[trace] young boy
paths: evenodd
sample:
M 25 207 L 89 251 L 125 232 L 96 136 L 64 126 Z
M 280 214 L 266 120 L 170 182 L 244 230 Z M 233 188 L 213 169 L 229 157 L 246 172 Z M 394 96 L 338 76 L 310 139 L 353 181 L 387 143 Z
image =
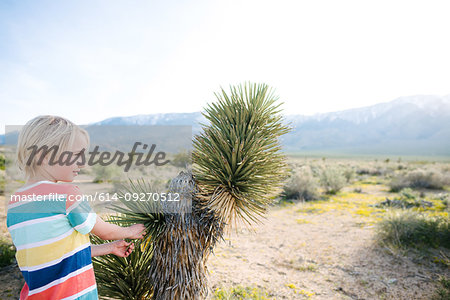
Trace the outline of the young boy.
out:
M 51 152 L 39 163 L 40 154 L 32 156 L 32 146 L 37 146 L 37 150 L 42 146 L 58 146 L 56 160 L 65 151 L 72 153 L 73 157 L 83 151 L 88 151 L 89 137 L 86 131 L 68 120 L 55 116 L 38 116 L 27 123 L 19 134 L 17 153 L 17 161 L 20 168 L 24 171 L 27 178 L 26 184 L 13 195 L 8 205 L 7 226 L 17 251 L 16 258 L 20 269 L 25 279 L 25 284 L 20 294 L 20 299 L 99 299 L 93 270 L 91 257 L 108 254 L 126 257 L 133 251 L 134 245 L 124 241 L 123 238 L 140 239 L 145 235 L 144 225 L 139 224 L 128 227 L 122 227 L 105 222 L 94 213 L 87 201 L 80 201 L 83 197 L 78 187 L 70 184 L 84 165 L 82 155 L 78 155 L 76 162 L 68 165 L 50 164 Z M 114 242 L 100 245 L 90 245 L 89 232 L 105 240 L 118 240 Z

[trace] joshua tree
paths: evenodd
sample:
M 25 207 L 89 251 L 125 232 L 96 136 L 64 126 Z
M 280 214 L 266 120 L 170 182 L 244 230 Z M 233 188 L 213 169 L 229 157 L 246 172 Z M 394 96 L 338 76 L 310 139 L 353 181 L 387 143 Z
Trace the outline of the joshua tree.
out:
M 115 206 L 115 210 L 119 213 L 110 220 L 119 224 L 144 223 L 147 228 L 148 236 L 129 258 L 107 257 L 94 260 L 100 292 L 102 295 L 124 299 L 202 299 L 206 297 L 208 289 L 206 279 L 206 261 L 217 241 L 222 238 L 226 225 L 243 222 L 250 225 L 254 222 L 258 222 L 272 200 L 281 190 L 281 183 L 287 175 L 287 167 L 284 156 L 280 152 L 279 137 L 290 130 L 283 124 L 277 99 L 267 85 L 246 84 L 231 88 L 229 95 L 223 89 L 216 95 L 217 101 L 208 105 L 203 114 L 211 123 L 203 128 L 203 132 L 194 138 L 194 147 L 192 155 L 193 167 L 192 171 L 182 172 L 171 182 L 168 192 L 181 194 L 181 202 L 162 202 L 158 205 L 153 202 L 134 202 L 122 201 L 123 206 Z M 120 200 L 126 192 L 152 192 L 149 184 L 142 180 L 124 187 Z M 123 283 L 114 282 L 111 277 L 120 277 Z

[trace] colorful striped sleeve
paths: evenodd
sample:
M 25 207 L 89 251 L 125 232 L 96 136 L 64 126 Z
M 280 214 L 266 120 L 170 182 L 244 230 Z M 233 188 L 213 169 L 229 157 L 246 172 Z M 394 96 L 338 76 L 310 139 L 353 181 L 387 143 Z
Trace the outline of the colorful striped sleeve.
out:
M 68 219 L 70 224 L 74 229 L 82 234 L 88 234 L 92 229 L 96 223 L 97 215 L 92 209 L 86 197 L 82 194 L 77 186 L 75 186 L 67 193 L 66 204 L 66 215 Z

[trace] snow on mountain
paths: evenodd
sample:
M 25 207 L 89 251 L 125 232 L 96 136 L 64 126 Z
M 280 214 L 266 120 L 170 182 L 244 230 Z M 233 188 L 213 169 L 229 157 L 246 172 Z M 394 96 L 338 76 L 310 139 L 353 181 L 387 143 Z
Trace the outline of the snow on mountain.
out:
M 290 152 L 302 152 L 325 151 L 368 154 L 393 153 L 398 154 L 431 155 L 443 155 L 450 156 L 450 96 L 417 95 L 408 97 L 401 97 L 391 101 L 370 106 L 308 116 L 302 115 L 285 115 L 285 121 L 293 128 L 290 133 L 282 137 L 284 149 Z M 115 117 L 91 124 L 86 127 L 97 125 L 188 125 L 192 126 L 192 133 L 196 134 L 201 131 L 200 123 L 207 124 L 207 120 L 200 112 L 186 113 L 145 114 L 122 117 Z M 0 136 L 0 141 L 5 138 Z
M 287 116 L 287 119 L 299 122 L 309 121 L 313 120 L 320 121 L 326 120 L 331 121 L 339 119 L 351 122 L 355 124 L 359 124 L 366 123 L 378 118 L 385 117 L 388 115 L 395 117 L 395 115 L 416 111 L 431 117 L 447 116 L 450 115 L 450 95 L 439 97 L 440 96 L 424 95 L 416 95 L 418 96 L 401 97 L 389 102 L 381 103 L 370 106 L 339 111 L 326 113 L 317 114 L 312 116 L 294 115 Z

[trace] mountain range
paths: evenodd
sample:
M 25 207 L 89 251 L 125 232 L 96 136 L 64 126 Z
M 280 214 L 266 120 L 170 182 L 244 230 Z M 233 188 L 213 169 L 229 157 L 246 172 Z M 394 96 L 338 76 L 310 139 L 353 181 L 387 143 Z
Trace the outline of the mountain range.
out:
M 364 155 L 399 155 L 450 156 L 450 95 L 444 96 L 419 95 L 415 96 L 404 97 L 388 102 L 365 107 L 313 115 L 285 115 L 284 120 L 292 128 L 291 132 L 281 138 L 284 151 L 294 153 L 332 153 L 350 155 L 359 154 Z M 193 134 L 201 131 L 201 124 L 208 124 L 207 120 L 200 112 L 186 113 L 144 114 L 134 116 L 109 118 L 102 121 L 90 124 L 86 127 L 98 125 L 191 125 Z
M 386 103 L 382 103 L 371 106 L 309 116 L 291 115 L 285 119 L 292 124 L 293 131 L 283 139 L 286 150 L 291 151 L 321 151 L 354 154 L 431 155 L 450 156 L 450 95 L 444 97 L 419 95 L 420 96 L 404 97 Z

